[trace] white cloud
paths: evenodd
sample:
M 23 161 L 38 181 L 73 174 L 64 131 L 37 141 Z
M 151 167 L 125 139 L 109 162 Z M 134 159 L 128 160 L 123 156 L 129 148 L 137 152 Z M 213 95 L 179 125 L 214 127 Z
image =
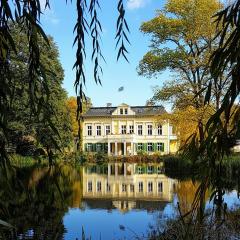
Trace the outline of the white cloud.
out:
M 150 0 L 128 0 L 127 4 L 127 8 L 131 10 L 137 9 L 145 7 L 147 3 L 149 3 Z
M 40 0 L 41 10 L 43 14 L 42 16 L 43 20 L 49 22 L 54 25 L 58 24 L 60 20 L 57 17 L 53 9 L 51 7 L 50 10 L 47 6 L 47 8 L 45 8 L 46 2 L 46 0 Z

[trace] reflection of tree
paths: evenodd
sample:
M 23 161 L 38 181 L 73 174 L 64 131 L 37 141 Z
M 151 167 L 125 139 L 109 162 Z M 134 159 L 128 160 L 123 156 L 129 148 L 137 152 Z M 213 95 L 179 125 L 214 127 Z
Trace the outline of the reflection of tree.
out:
M 67 165 L 63 166 L 57 166 L 46 169 L 47 168 L 40 168 L 37 170 L 27 168 L 16 171 L 16 176 L 12 176 L 8 181 L 8 183 L 4 177 L 0 177 L 0 218 L 10 223 L 16 227 L 16 231 L 15 236 L 12 236 L 10 232 L 6 230 L 0 230 L 0 239 L 14 239 L 19 236 L 30 239 L 62 239 L 64 233 L 63 216 L 67 211 L 73 200 L 74 196 L 73 192 L 74 188 L 75 180 L 78 176 L 77 172 L 73 170 L 73 168 Z M 79 188 L 77 192 L 82 192 Z

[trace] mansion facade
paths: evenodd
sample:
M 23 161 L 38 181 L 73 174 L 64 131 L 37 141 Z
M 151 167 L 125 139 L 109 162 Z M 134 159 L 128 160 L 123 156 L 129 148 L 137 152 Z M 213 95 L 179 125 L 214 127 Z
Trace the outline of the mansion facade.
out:
M 132 107 L 126 104 L 122 104 L 116 107 L 92 107 L 83 115 L 83 149 L 87 152 L 104 152 L 109 154 L 107 155 L 118 156 L 124 156 L 135 155 L 140 152 L 145 152 L 152 154 L 157 152 L 161 154 L 168 154 L 175 153 L 178 149 L 177 137 L 173 132 L 173 128 L 167 119 L 160 122 L 159 117 L 162 114 L 166 113 L 165 109 L 161 106 L 134 106 Z

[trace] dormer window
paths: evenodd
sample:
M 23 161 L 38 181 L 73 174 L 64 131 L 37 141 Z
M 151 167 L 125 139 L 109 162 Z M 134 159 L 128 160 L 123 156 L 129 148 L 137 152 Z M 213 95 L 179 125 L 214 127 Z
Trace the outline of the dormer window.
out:
M 128 112 L 128 109 L 126 107 L 125 109 L 125 113 L 127 116 Z
M 120 108 L 120 115 L 123 115 L 123 108 Z

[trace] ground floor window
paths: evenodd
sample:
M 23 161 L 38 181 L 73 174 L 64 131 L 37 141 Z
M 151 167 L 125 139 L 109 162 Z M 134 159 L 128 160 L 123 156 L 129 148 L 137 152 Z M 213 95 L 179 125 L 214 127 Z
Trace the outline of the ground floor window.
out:
M 152 182 L 148 182 L 148 193 L 152 193 L 153 191 L 153 183 Z
M 92 144 L 91 143 L 87 143 L 86 148 L 87 152 L 91 152 L 92 150 Z
M 143 182 L 139 182 L 138 186 L 139 184 L 139 192 L 143 192 Z
M 88 192 L 92 192 L 92 181 L 89 181 L 88 184 Z
M 163 191 L 163 183 L 162 182 L 158 182 L 158 193 L 162 193 Z
M 153 143 L 148 143 L 147 146 L 147 150 L 148 152 L 152 152 L 153 150 Z
M 148 174 L 152 174 L 154 171 L 154 167 L 152 166 L 148 166 L 147 169 Z
M 122 192 L 126 192 L 127 190 L 127 185 L 126 184 L 122 184 Z
M 106 191 L 109 192 L 111 191 L 111 188 L 109 183 L 107 183 L 106 186 Z
M 98 152 L 102 151 L 102 144 L 101 143 L 97 143 L 96 146 L 96 151 Z
M 140 166 L 138 168 L 138 174 L 143 174 L 143 168 L 144 167 Z
M 143 149 L 143 143 L 138 143 L 137 145 L 137 149 L 138 151 L 142 151 Z
M 101 192 L 101 182 L 99 180 L 97 183 L 97 192 Z
M 164 151 L 164 143 L 157 143 L 157 151 Z

